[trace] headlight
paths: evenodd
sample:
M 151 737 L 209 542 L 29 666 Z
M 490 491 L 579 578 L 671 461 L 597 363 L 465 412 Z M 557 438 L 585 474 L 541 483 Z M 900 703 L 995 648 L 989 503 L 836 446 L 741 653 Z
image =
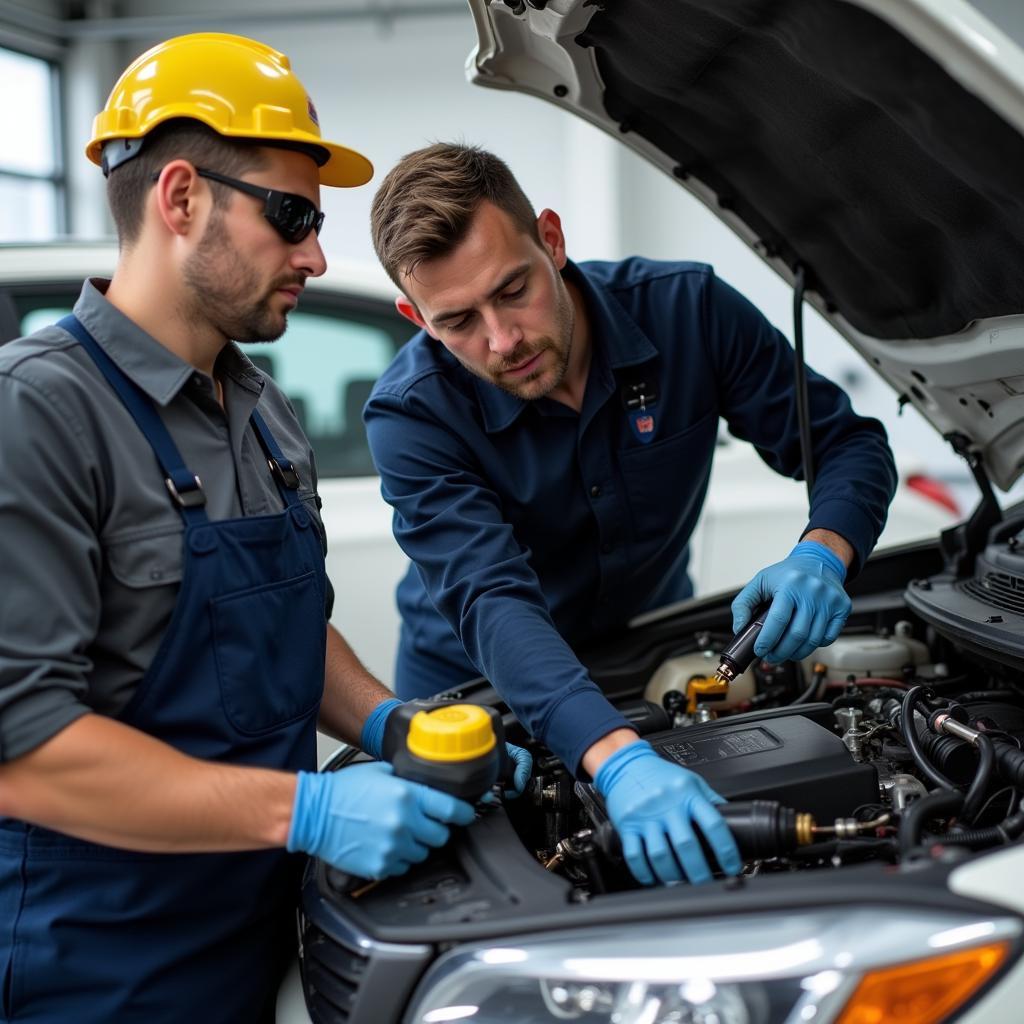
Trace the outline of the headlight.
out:
M 538 1024 L 561 1020 L 587 1024 L 827 1024 L 834 1021 L 843 1024 L 925 1024 L 941 1020 L 974 995 L 1005 961 L 1022 927 L 1015 917 L 980 919 L 953 913 L 866 908 L 854 910 L 781 913 L 625 926 L 545 935 L 503 946 L 467 945 L 445 955 L 428 971 L 406 1018 L 407 1024 L 444 1024 L 453 1020 L 475 1024 Z

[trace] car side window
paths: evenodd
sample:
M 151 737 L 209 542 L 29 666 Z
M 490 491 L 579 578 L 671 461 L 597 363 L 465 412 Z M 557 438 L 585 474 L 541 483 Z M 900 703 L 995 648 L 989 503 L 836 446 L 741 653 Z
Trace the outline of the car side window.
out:
M 240 346 L 257 367 L 271 376 L 285 391 L 314 450 L 319 478 L 374 475 L 374 470 L 360 413 L 375 381 L 389 363 L 397 348 L 391 335 L 379 325 L 342 318 L 326 313 L 296 311 L 290 314 L 288 331 L 276 344 L 257 343 Z
M 57 304 L 44 306 L 30 309 L 20 317 L 20 327 L 17 336 L 25 336 L 55 323 L 72 311 L 73 302 L 69 302 L 66 306 Z
M 278 342 L 245 344 L 240 347 L 259 369 L 272 376 L 289 398 L 314 451 L 319 479 L 376 475 L 360 413 L 374 383 L 410 333 L 406 324 L 385 302 L 354 297 L 351 308 L 321 297 L 308 296 L 304 300 L 310 308 L 292 311 L 287 332 Z M 66 294 L 13 294 L 13 302 L 19 327 L 4 334 L 28 334 L 55 322 L 70 311 L 77 294 L 77 286 Z

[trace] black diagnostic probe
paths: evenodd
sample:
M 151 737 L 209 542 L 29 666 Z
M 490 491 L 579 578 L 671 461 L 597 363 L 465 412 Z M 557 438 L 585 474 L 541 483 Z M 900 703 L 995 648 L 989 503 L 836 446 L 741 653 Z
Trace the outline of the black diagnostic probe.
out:
M 744 672 L 755 659 L 754 647 L 772 603 L 768 601 L 758 606 L 755 610 L 750 622 L 738 633 L 733 638 L 720 655 L 720 663 L 713 677 L 727 685 Z

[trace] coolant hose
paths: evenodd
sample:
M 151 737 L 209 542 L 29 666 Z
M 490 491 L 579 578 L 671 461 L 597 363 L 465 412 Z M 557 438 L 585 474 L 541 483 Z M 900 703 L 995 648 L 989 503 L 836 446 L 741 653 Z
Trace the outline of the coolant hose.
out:
M 958 790 L 943 789 L 931 793 L 911 803 L 902 816 L 899 828 L 899 845 L 901 857 L 905 856 L 920 844 L 924 822 L 936 816 L 953 814 L 961 810 L 964 802 L 964 795 Z
M 993 743 L 988 736 L 979 733 L 976 738 L 974 744 L 977 748 L 979 757 L 978 764 L 975 774 L 965 797 L 961 816 L 965 822 L 971 823 L 977 815 L 991 779 L 995 759 Z
M 950 833 L 942 837 L 940 841 L 943 845 L 960 845 L 981 848 L 997 844 L 1006 844 L 1024 833 L 1024 812 L 1018 812 L 997 825 L 980 829 L 964 830 Z
M 945 790 L 955 790 L 955 784 L 931 764 L 921 747 L 914 724 L 914 710 L 917 699 L 925 689 L 922 685 L 915 685 L 908 690 L 903 699 L 901 710 L 901 728 L 904 741 L 918 768 L 937 786 Z
M 812 682 L 790 703 L 794 705 L 801 704 L 810 701 L 820 690 L 821 685 L 825 680 L 827 673 L 827 669 L 822 664 L 815 664 L 812 676 Z
M 1024 753 L 1015 744 L 1003 739 L 995 739 L 994 743 L 996 754 L 996 759 L 999 771 L 1004 780 L 1019 789 L 1024 787 Z

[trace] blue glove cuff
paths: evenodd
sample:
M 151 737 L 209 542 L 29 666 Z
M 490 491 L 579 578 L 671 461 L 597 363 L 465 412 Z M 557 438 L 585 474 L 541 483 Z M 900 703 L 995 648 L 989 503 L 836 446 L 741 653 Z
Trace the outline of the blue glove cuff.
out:
M 825 545 L 815 541 L 801 541 L 792 550 L 789 557 L 805 554 L 819 558 L 838 578 L 840 584 L 844 583 L 848 569 L 838 555 Z
M 361 730 L 359 746 L 374 759 L 380 760 L 382 755 L 382 745 L 386 723 L 390 713 L 403 702 L 395 698 L 390 698 L 382 701 L 375 707 L 367 717 Z
M 650 756 L 658 757 L 650 743 L 639 739 L 613 752 L 600 766 L 594 779 L 595 788 L 605 797 L 627 767 L 638 759 Z
M 308 852 L 311 848 L 314 838 L 311 834 L 315 822 L 319 820 L 316 808 L 323 792 L 322 780 L 326 777 L 316 773 L 299 771 L 291 821 L 286 842 L 286 849 L 290 852 Z

